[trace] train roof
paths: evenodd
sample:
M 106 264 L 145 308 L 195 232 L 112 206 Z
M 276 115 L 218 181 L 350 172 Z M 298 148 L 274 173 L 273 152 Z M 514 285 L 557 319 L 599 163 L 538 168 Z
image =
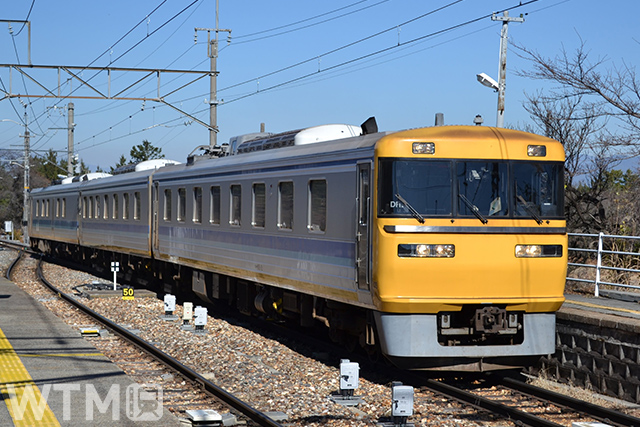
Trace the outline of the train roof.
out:
M 324 156 L 332 156 L 336 159 L 361 156 L 364 151 L 372 151 L 380 139 L 387 136 L 395 136 L 408 139 L 437 140 L 456 142 L 476 140 L 495 141 L 511 139 L 521 141 L 542 142 L 561 145 L 557 141 L 538 135 L 516 130 L 481 126 L 459 126 L 453 125 L 418 128 L 394 132 L 383 132 L 367 133 L 363 125 L 363 132 L 358 132 L 358 127 L 350 125 L 327 125 L 277 134 L 251 134 L 258 138 L 246 140 L 240 145 L 248 145 L 259 143 L 263 146 L 258 150 L 241 150 L 238 154 L 219 157 L 202 156 L 198 161 L 191 161 L 185 164 L 166 160 L 154 163 L 148 168 L 137 168 L 142 170 L 111 176 L 99 177 L 94 174 L 94 179 L 47 187 L 47 192 L 88 191 L 95 188 L 101 189 L 148 182 L 149 176 L 153 175 L 159 179 L 185 177 L 205 173 L 212 169 L 221 170 L 238 170 L 248 165 L 284 162 L 295 162 L 299 164 L 314 163 Z M 273 141 L 294 137 L 301 134 L 303 143 L 277 146 Z M 338 139 L 326 140 L 327 136 L 341 134 Z M 45 189 L 33 189 L 34 194 Z

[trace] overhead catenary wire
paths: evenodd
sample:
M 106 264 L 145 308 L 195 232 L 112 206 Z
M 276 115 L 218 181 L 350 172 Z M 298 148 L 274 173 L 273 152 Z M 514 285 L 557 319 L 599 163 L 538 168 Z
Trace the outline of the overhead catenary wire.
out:
M 200 3 L 171 34 L 162 42 L 157 45 L 159 46 L 143 59 L 134 66 L 137 67 L 159 50 L 168 40 L 176 34 L 176 33 L 199 8 L 204 3 L 200 1 Z M 117 107 L 110 107 L 114 105 L 122 106 L 122 101 L 113 101 L 106 106 L 98 108 L 94 110 L 78 114 L 76 114 L 76 117 L 88 115 L 109 110 Z M 163 68 L 168 69 L 176 62 L 193 49 L 195 45 L 192 45 Z M 189 69 L 193 70 L 208 60 L 208 58 Z M 178 76 L 168 82 L 162 84 L 162 86 L 168 85 L 180 77 Z M 147 96 L 154 91 L 150 91 L 144 94 Z M 125 105 L 134 101 L 126 101 Z M 118 77 L 111 80 L 115 81 Z
M 175 19 L 189 9 L 200 0 L 194 0 L 194 1 L 175 14 L 161 25 L 132 46 L 114 60 L 110 61 L 110 65 L 117 61 L 137 47 L 139 45 Z M 164 0 L 126 33 L 106 50 L 87 65 L 86 67 L 89 67 L 103 56 L 128 36 L 133 31 L 144 22 L 164 4 L 168 1 Z M 56 106 L 66 99 L 73 93 L 84 85 L 81 85 L 73 90 L 70 95 L 64 96 L 53 105 Z M 97 73 L 85 80 L 86 84 L 101 72 L 97 72 Z M 46 112 L 36 116 L 34 111 L 34 120 L 40 119 Z M 14 110 L 18 116 L 20 116 L 15 107 Z M 4 82 L 1 82 L 3 89 L 5 89 Z M 23 123 L 25 122 L 21 119 Z
M 331 71 L 385 53 L 411 45 L 416 43 L 472 24 L 491 17 L 494 13 L 489 13 L 443 29 L 385 48 L 342 62 L 333 66 L 297 77 L 268 87 L 261 90 L 245 94 L 228 101 L 225 101 L 224 105 L 279 88 Z M 512 6 L 503 10 L 509 11 L 520 8 L 539 1 L 540 0 L 529 0 L 529 1 Z M 166 125 L 179 120 L 183 120 L 183 116 L 154 125 L 154 127 Z M 208 111 L 206 108 L 190 114 L 193 116 Z M 109 141 L 105 141 L 85 147 L 85 149 L 104 144 Z M 457 3 L 463 0 L 459 0 L 449 4 L 444 7 Z M 139 133 L 149 129 L 145 128 L 134 133 Z M 240 85 L 239 84 L 224 88 L 229 89 Z M 256 81 L 253 79 L 248 81 L 251 82 Z M 125 134 L 117 139 L 125 137 Z
M 327 12 L 308 18 L 291 23 L 272 28 L 251 33 L 243 35 L 238 36 L 234 36 L 234 39 L 240 39 L 266 33 L 268 32 L 275 31 L 309 21 L 338 12 L 339 11 L 347 9 L 365 2 L 369 0 L 361 0 L 328 12 Z
M 300 27 L 256 38 L 233 43 L 236 45 L 259 41 L 269 38 L 287 34 L 305 29 L 325 23 L 344 17 L 366 10 L 384 3 L 388 2 L 390 0 L 382 0 L 374 4 L 346 13 L 314 23 L 310 24 Z M 234 36 L 234 39 L 238 39 L 242 37 L 248 37 L 246 36 Z M 298 22 L 303 22 L 316 18 L 311 18 Z M 279 27 L 282 28 L 296 24 L 290 24 L 285 26 Z M 336 10 L 341 10 L 352 6 L 348 6 L 343 8 L 338 9 Z M 262 31 L 265 32 L 269 32 L 274 30 L 274 29 Z M 334 12 L 328 12 L 329 14 Z M 253 34 L 259 34 L 258 32 Z M 362 2 L 358 2 L 357 4 Z M 327 14 L 323 14 L 322 16 Z
M 35 3 L 35 0 L 32 0 L 32 2 L 26 17 L 20 29 L 14 36 L 15 37 L 19 35 L 21 33 L 30 17 L 32 11 Z
M 26 109 L 27 104 L 31 110 L 32 114 L 33 120 L 42 134 L 45 134 L 38 120 L 40 116 L 36 116 L 35 112 L 33 108 L 33 104 L 34 103 L 30 102 L 24 105 Z M 14 52 L 19 65 L 21 62 L 19 56 L 18 50 L 16 45 L 15 38 L 12 33 L 12 43 L 14 48 Z M 21 73 L 21 78 L 24 88 L 26 94 L 28 95 L 28 90 L 25 79 L 24 74 Z
M 325 53 L 323 55 L 325 56 L 338 51 L 354 45 L 371 38 L 384 33 L 388 31 L 394 30 L 398 27 L 397 25 L 388 29 L 352 43 Z M 438 11 L 446 8 L 454 4 L 464 1 L 465 0 L 456 0 L 440 8 L 439 8 L 400 24 L 398 25 L 404 25 L 422 18 Z M 116 61 L 129 52 L 143 41 L 143 39 L 117 58 L 110 63 L 112 63 Z M 107 52 L 114 46 L 120 42 L 127 35 L 122 37 L 108 49 L 104 53 L 100 55 L 97 59 L 102 56 Z M 183 12 L 199 0 L 196 0 L 171 19 L 167 23 Z M 155 12 L 165 2 L 163 1 L 159 6 L 154 9 L 151 13 Z M 285 70 L 286 69 L 282 69 L 267 75 L 272 75 Z M 148 37 L 160 29 L 162 26 L 146 36 Z M 286 68 L 289 69 L 301 64 L 301 63 Z M 136 26 L 145 21 L 143 18 Z M 311 60 L 316 60 L 314 58 L 307 61 L 301 62 L 305 63 Z M 92 79 L 95 75 L 87 80 L 88 81 Z M 102 134 L 108 130 L 105 130 L 101 132 Z M 109 129 L 113 129 L 113 126 L 110 126 Z M 262 76 L 257 78 L 262 78 L 266 76 Z M 230 88 L 225 88 L 221 90 L 229 89 Z M 127 34 L 131 32 L 131 29 Z M 255 81 L 253 79 L 249 81 Z M 78 88 L 74 89 L 78 91 Z M 122 120 L 126 121 L 127 119 Z M 152 14 L 146 15 L 148 16 Z M 163 26 L 167 24 L 165 23 Z M 96 61 L 94 60 L 92 63 Z
M 441 7 L 432 10 L 419 16 L 406 21 L 388 28 L 365 37 L 328 51 L 290 65 L 279 69 L 244 81 L 218 90 L 219 92 L 237 87 L 243 85 L 255 82 L 257 80 L 272 76 L 308 63 L 316 61 L 320 57 L 325 57 L 332 54 L 356 45 L 391 31 L 395 31 L 398 27 L 403 26 L 421 19 L 443 10 L 461 2 L 465 0 L 455 0 Z
M 219 92 L 240 86 L 245 84 L 254 82 L 259 79 L 261 79 L 283 72 L 315 60 L 320 56 L 324 57 L 366 41 L 390 31 L 396 30 L 399 26 L 403 26 L 443 10 L 456 4 L 463 2 L 465 0 L 455 0 L 445 5 L 434 9 L 433 9 L 421 15 L 368 36 L 342 46 L 311 58 L 297 63 L 249 80 L 220 89 Z M 197 96 L 185 99 L 180 102 L 196 99 L 204 95 L 197 95 Z M 107 132 L 104 129 L 101 133 Z M 196 113 L 197 114 L 201 113 L 203 110 Z
M 174 20 L 200 0 L 195 0 L 179 12 L 175 14 L 168 20 L 159 27 L 150 33 L 149 33 L 122 54 L 115 59 L 109 62 L 110 65 L 117 61 L 130 52 L 170 22 Z M 128 35 L 144 22 L 164 4 L 168 1 L 164 0 L 162 2 L 126 33 L 106 50 L 89 63 L 85 68 L 92 66 L 93 64 L 123 40 Z M 62 98 L 53 105 L 57 105 L 67 98 L 81 87 L 84 85 L 81 85 L 75 89 L 73 89 L 69 95 L 62 96 Z M 86 79 L 84 83 L 88 83 L 100 73 L 100 70 L 92 76 Z M 45 114 L 43 112 L 38 118 Z M 104 67 L 105 71 L 108 67 Z
M 267 91 L 280 87 L 329 71 L 387 52 L 424 40 L 428 38 L 461 28 L 487 18 L 491 17 L 494 13 L 491 13 L 440 30 L 403 42 L 354 58 L 329 67 L 282 82 L 257 91 L 225 102 L 227 104 Z M 512 10 L 540 1 L 538 0 L 531 0 L 503 10 Z M 238 86 L 237 84 L 224 89 Z M 256 80 L 249 80 L 250 83 Z

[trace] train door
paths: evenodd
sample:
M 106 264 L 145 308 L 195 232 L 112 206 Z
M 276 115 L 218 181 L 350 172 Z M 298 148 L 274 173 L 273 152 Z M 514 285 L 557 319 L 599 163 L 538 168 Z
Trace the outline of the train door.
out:
M 159 217 L 158 213 L 159 207 L 159 186 L 158 182 L 155 182 L 152 191 L 153 191 L 152 200 L 152 241 L 154 256 L 159 247 Z
M 82 210 L 87 208 L 82 205 L 82 194 L 81 190 L 78 194 L 76 206 L 76 226 L 77 238 L 78 244 L 82 244 L 82 227 L 84 215 Z
M 356 257 L 357 279 L 359 289 L 368 290 L 370 285 L 370 264 L 371 260 L 370 251 L 370 233 L 371 211 L 371 193 L 370 178 L 371 168 L 369 163 L 358 164 L 357 181 L 357 197 L 356 201 L 357 205 L 356 244 Z

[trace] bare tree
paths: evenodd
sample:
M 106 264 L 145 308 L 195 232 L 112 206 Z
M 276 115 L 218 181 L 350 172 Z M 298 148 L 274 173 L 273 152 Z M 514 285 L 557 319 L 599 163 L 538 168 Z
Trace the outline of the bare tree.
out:
M 539 92 L 535 95 L 526 94 L 527 100 L 524 105 L 525 110 L 529 113 L 539 133 L 563 143 L 566 157 L 565 168 L 565 178 L 568 186 L 572 186 L 575 179 L 579 176 L 588 173 L 585 163 L 589 153 L 591 153 L 607 140 L 602 138 L 602 134 L 605 124 L 598 120 L 600 114 L 591 107 L 583 105 L 581 96 L 558 99 L 548 97 Z
M 634 67 L 623 62 L 622 66 L 612 66 L 606 69 L 607 57 L 599 58 L 592 62 L 583 41 L 571 56 L 564 48 L 558 56 L 551 58 L 545 57 L 535 51 L 517 45 L 521 57 L 531 61 L 532 69 L 528 71 L 522 71 L 518 74 L 524 77 L 558 83 L 560 88 L 548 92 L 547 97 L 557 101 L 567 98 L 579 98 L 584 110 L 590 110 L 600 116 L 605 116 L 616 119 L 620 127 L 620 131 L 612 133 L 612 143 L 618 146 L 633 147 L 637 155 L 640 136 L 640 84 Z
M 613 234 L 630 225 L 634 230 L 639 220 L 638 214 L 629 216 L 627 207 L 636 206 L 637 198 L 629 185 L 620 186 L 620 177 L 624 175 L 626 183 L 636 182 L 634 173 L 618 174 L 613 170 L 623 159 L 633 157 L 640 153 L 640 86 L 633 67 L 627 66 L 606 68 L 607 59 L 600 58 L 592 62 L 583 42 L 571 56 L 564 49 L 555 58 L 547 58 L 534 51 L 518 46 L 520 56 L 530 61 L 533 67 L 529 70 L 519 72 L 520 76 L 552 83 L 552 88 L 527 97 L 524 107 L 529 112 L 537 131 L 561 142 L 566 152 L 565 175 L 566 214 L 569 230 L 589 233 L 603 231 Z M 621 217 L 628 226 L 620 227 Z

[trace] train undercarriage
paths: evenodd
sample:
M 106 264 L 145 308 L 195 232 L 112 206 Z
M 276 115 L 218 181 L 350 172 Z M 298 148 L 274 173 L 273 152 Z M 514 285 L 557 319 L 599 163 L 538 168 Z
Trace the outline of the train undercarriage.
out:
M 168 262 L 106 250 L 85 247 L 73 244 L 32 239 L 32 247 L 45 254 L 85 266 L 92 273 L 107 279 L 113 277 L 109 267 L 114 260 L 120 263 L 119 280 L 147 288 L 159 294 L 172 293 L 184 300 L 196 299 L 205 303 L 222 304 L 243 314 L 326 331 L 331 340 L 351 352 L 362 349 L 371 361 L 379 361 L 383 352 L 394 365 L 405 369 L 475 371 L 517 368 L 533 364 L 539 357 L 532 351 L 539 342 L 553 341 L 554 337 L 536 337 L 535 330 L 554 331 L 555 313 L 528 314 L 520 312 L 507 312 L 501 307 L 468 306 L 459 312 L 401 315 L 377 312 L 314 296 Z M 527 324 L 537 326 L 525 330 L 522 325 Z M 496 357 L 502 351 L 502 357 Z
M 367 310 L 327 299 L 265 285 L 224 275 L 167 262 L 138 256 L 66 243 L 32 239 L 32 247 L 44 254 L 85 266 L 94 274 L 109 279 L 113 276 L 110 267 L 112 261 L 119 261 L 120 269 L 118 279 L 127 283 L 142 286 L 160 294 L 169 293 L 179 295 L 185 299 L 194 297 L 205 303 L 224 304 L 245 315 L 262 317 L 274 320 L 283 320 L 304 328 L 324 328 L 333 342 L 340 344 L 351 352 L 360 346 L 371 360 L 378 360 L 380 356 L 373 317 Z

